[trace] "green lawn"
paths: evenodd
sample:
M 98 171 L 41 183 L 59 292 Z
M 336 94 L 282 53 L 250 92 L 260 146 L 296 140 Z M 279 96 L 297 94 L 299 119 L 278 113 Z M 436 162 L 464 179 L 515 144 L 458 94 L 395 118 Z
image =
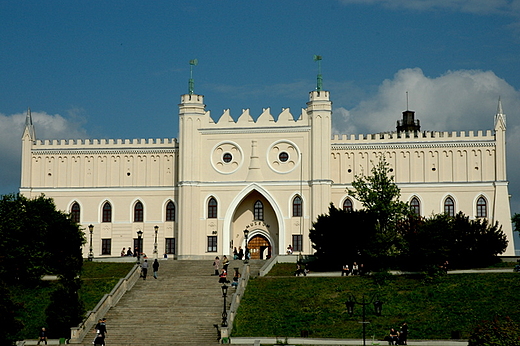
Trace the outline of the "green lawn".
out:
M 84 302 L 86 311 L 92 310 L 103 296 L 111 291 L 120 278 L 124 278 L 135 264 L 133 263 L 115 263 L 93 262 L 84 262 L 82 277 L 83 285 L 79 293 L 81 298 Z M 43 281 L 38 287 L 30 289 L 22 289 L 18 287 L 11 287 L 11 292 L 13 300 L 22 306 L 21 313 L 21 318 L 25 326 L 20 335 L 20 339 L 35 339 L 40 328 L 46 325 L 46 320 L 45 311 L 50 301 L 49 297 L 54 289 L 55 282 Z
M 460 331 L 463 338 L 467 338 L 475 323 L 481 320 L 492 319 L 495 314 L 509 316 L 515 321 L 520 322 L 520 309 L 518 309 L 520 286 L 520 274 L 514 273 L 461 274 L 444 276 L 431 280 L 420 277 L 391 276 L 377 282 L 371 277 L 304 277 L 284 276 L 292 273 L 294 265 L 276 265 L 269 276 L 250 280 L 236 317 L 232 336 L 245 336 L 299 337 L 302 330 L 308 331 L 310 337 L 333 338 L 362 338 L 362 309 L 360 305 L 355 306 L 354 316 L 349 316 L 346 310 L 345 303 L 349 294 L 353 294 L 360 302 L 364 294 L 367 300 L 376 294 L 384 302 L 382 316 L 375 316 L 372 305 L 368 306 L 366 310 L 367 321 L 371 322 L 367 327 L 367 338 L 382 339 L 391 327 L 398 327 L 406 320 L 410 326 L 410 339 L 450 339 L 452 331 Z

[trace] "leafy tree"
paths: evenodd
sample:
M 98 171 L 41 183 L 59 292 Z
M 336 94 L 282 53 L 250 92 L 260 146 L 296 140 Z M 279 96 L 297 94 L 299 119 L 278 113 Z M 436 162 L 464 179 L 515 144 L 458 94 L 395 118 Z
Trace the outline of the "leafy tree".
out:
M 402 244 L 401 234 L 398 230 L 398 224 L 401 223 L 409 217 L 411 213 L 411 209 L 407 203 L 400 201 L 400 189 L 395 183 L 388 163 L 383 156 L 380 155 L 378 164 L 374 164 L 371 170 L 371 175 L 356 175 L 354 181 L 352 182 L 353 190 L 349 190 L 349 194 L 361 202 L 365 209 L 374 215 L 376 220 L 375 229 L 375 233 L 371 244 L 372 248 L 366 251 L 377 251 L 380 256 L 391 258 L 398 256 L 401 250 Z
M 48 328 L 50 337 L 55 338 L 70 336 L 70 327 L 76 326 L 82 321 L 84 313 L 84 304 L 80 299 L 78 293 L 81 283 L 79 279 L 61 279 L 57 289 L 52 293 L 51 302 L 46 310 Z
M 520 344 L 520 328 L 519 324 L 514 322 L 508 317 L 506 317 L 501 320 L 496 316 L 492 321 L 483 321 L 477 325 L 468 340 L 468 346 L 516 346 Z
M 490 225 L 486 219 L 471 220 L 461 212 L 452 218 L 446 214 L 438 214 L 421 220 L 414 228 L 410 228 L 403 233 L 407 246 L 404 264 L 407 269 L 422 270 L 429 270 L 439 266 L 447 260 L 451 266 L 456 268 L 486 266 L 496 261 L 496 256 L 504 251 L 507 246 L 507 238 L 497 223 Z
M 0 283 L 30 287 L 38 285 L 43 274 L 55 274 L 60 278 L 61 292 L 57 294 L 56 298 L 51 307 L 59 311 L 70 309 L 72 316 L 83 309 L 81 305 L 73 302 L 77 299 L 77 293 L 79 282 L 75 278 L 79 276 L 82 266 L 82 255 L 81 248 L 85 241 L 83 233 L 78 226 L 67 214 L 57 210 L 53 200 L 42 195 L 32 200 L 20 195 L 11 194 L 2 196 L 0 200 L 0 271 Z M 62 321 L 67 329 L 76 323 L 73 317 L 66 321 Z M 0 309 L 9 309 L 10 305 L 8 301 L 1 301 Z M 64 317 L 69 315 L 61 312 Z
M 18 332 L 23 328 L 23 324 L 19 318 L 18 313 L 21 309 L 21 307 L 17 305 L 10 299 L 10 295 L 9 290 L 3 282 L 0 282 L 0 345 L 13 345 L 18 338 L 17 337 Z
M 329 207 L 329 213 L 326 215 L 320 215 L 314 223 L 309 236 L 313 244 L 318 264 L 322 267 L 340 269 L 343 264 L 356 261 L 368 264 L 374 253 L 366 250 L 370 248 L 369 244 L 375 233 L 375 218 L 373 214 L 367 211 L 346 211 L 337 208 L 331 203 Z

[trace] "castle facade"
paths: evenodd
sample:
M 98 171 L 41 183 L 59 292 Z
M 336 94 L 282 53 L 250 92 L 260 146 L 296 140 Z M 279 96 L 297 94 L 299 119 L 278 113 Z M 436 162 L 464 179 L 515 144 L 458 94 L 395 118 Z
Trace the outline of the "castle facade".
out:
M 505 137 L 505 118 L 499 102 L 493 130 L 473 132 L 421 132 L 413 111 L 405 111 L 394 132 L 364 135 L 331 136 L 332 105 L 328 91 L 311 91 L 306 107 L 296 119 L 286 108 L 275 118 L 267 108 L 255 121 L 246 109 L 236 122 L 227 111 L 215 122 L 206 110 L 203 96 L 191 93 L 182 95 L 179 107 L 179 139 L 37 140 L 29 111 L 22 139 L 22 169 L 20 193 L 30 198 L 43 194 L 54 199 L 58 208 L 68 212 L 84 227 L 87 238 L 83 256 L 118 256 L 123 248 L 138 248 L 149 256 L 172 255 L 179 259 L 203 259 L 232 254 L 233 250 L 248 247 L 252 258 L 266 259 L 275 254 L 284 254 L 290 243 L 296 252 L 313 253 L 308 233 L 318 215 L 326 213 L 331 202 L 342 208 L 361 208 L 361 204 L 346 192 L 357 174 L 370 174 L 372 164 L 384 155 L 401 190 L 401 199 L 409 202 L 417 213 L 424 216 L 445 212 L 453 215 L 460 211 L 473 218 L 487 218 L 491 222 L 499 221 L 510 242 L 504 255 L 514 255 L 514 249 L 506 172 Z

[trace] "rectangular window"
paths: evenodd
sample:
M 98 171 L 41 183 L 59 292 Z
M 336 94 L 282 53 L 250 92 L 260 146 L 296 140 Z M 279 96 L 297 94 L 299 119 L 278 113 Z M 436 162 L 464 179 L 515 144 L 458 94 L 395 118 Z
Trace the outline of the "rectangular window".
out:
M 303 251 L 303 236 L 301 235 L 292 235 L 292 241 L 293 251 Z
M 165 253 L 168 254 L 175 254 L 175 238 L 166 238 L 165 241 Z
M 134 254 L 139 252 L 143 253 L 143 238 L 140 238 L 140 245 L 139 242 L 139 238 L 134 238 L 133 242 L 134 244 L 134 248 L 133 250 Z
M 102 239 L 102 249 L 101 254 L 104 255 L 110 255 L 111 253 L 111 239 Z
M 207 239 L 207 252 L 217 252 L 217 236 L 208 236 Z

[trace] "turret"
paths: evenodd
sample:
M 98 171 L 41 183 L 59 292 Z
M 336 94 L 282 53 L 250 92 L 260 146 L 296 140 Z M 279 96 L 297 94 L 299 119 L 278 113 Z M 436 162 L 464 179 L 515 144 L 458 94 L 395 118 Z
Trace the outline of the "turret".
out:
M 22 188 L 30 186 L 31 176 L 32 168 L 31 170 L 32 156 L 32 147 L 36 140 L 35 130 L 33 125 L 31 111 L 28 107 L 25 123 L 24 131 L 22 137 L 22 158 L 21 163 L 22 167 L 21 172 L 22 172 L 21 179 L 21 186 Z

